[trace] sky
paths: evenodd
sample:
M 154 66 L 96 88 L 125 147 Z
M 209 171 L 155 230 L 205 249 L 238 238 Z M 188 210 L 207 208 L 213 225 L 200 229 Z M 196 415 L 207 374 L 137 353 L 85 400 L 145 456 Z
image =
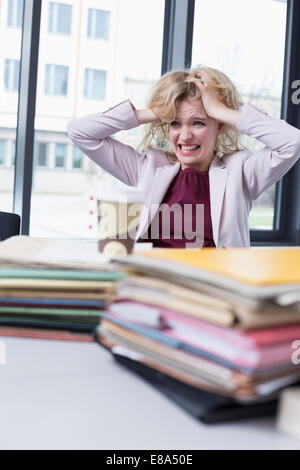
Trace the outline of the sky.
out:
M 280 96 L 282 84 L 285 30 L 286 2 L 274 0 L 195 0 L 195 14 L 192 61 L 193 65 L 203 63 L 208 66 L 219 68 L 229 75 L 242 90 L 246 92 L 260 90 L 265 87 L 272 96 Z M 127 76 L 148 79 L 156 79 L 160 76 L 162 48 L 164 5 L 164 0 L 121 0 L 120 45 L 124 62 L 124 69 Z
M 218 67 L 230 76 L 245 91 L 266 88 L 271 95 L 279 97 L 281 93 L 283 69 L 286 17 L 286 3 L 272 0 L 212 0 L 208 2 L 201 0 L 196 0 L 194 36 L 193 41 L 193 53 L 192 60 L 193 64 L 204 62 L 208 65 Z

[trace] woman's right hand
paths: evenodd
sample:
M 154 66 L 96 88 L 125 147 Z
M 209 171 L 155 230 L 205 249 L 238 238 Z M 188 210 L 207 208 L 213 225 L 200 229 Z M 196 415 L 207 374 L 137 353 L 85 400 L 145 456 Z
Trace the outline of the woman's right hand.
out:
M 136 110 L 134 106 L 133 107 L 135 113 L 140 124 L 144 124 L 154 122 L 160 120 L 153 111 L 149 108 L 141 110 Z

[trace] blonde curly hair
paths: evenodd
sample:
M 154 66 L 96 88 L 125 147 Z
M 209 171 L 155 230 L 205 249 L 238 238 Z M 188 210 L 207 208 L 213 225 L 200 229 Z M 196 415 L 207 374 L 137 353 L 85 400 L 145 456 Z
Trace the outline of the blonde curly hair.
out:
M 216 69 L 200 65 L 194 68 L 185 70 L 177 70 L 166 73 L 153 85 L 147 107 L 151 109 L 160 119 L 148 125 L 143 138 L 138 148 L 143 152 L 150 148 L 156 148 L 165 151 L 170 161 L 174 162 L 178 160 L 172 148 L 169 136 L 169 127 L 171 122 L 175 119 L 177 103 L 183 100 L 193 98 L 201 98 L 200 89 L 192 82 L 186 82 L 186 78 L 197 77 L 201 76 L 207 84 L 211 85 L 222 103 L 228 107 L 235 110 L 239 110 L 243 103 L 235 86 L 227 76 L 222 72 Z M 244 147 L 239 143 L 240 133 L 237 129 L 225 124 L 223 132 L 216 137 L 215 152 L 219 156 L 240 150 Z

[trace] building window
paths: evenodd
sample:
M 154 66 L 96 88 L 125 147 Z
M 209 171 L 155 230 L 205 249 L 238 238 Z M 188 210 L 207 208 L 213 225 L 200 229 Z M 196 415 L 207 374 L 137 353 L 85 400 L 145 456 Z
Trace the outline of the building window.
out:
M 67 145 L 65 144 L 58 144 L 58 142 L 55 146 L 55 167 L 58 168 L 63 168 L 65 167 L 65 163 L 66 149 Z
M 67 95 L 68 85 L 68 73 L 69 67 L 65 66 L 47 64 L 46 67 L 45 93 L 49 95 Z
M 74 146 L 73 149 L 73 153 L 72 168 L 75 169 L 80 169 L 82 168 L 83 158 L 84 155 L 78 147 Z
M 10 59 L 6 59 L 5 62 L 5 73 L 4 75 L 5 89 L 9 91 L 16 91 L 18 90 L 19 80 L 19 76 L 20 62 L 17 60 Z
M 36 166 L 41 167 L 47 167 L 47 153 L 48 145 L 47 143 L 37 142 L 35 146 L 35 158 Z
M 3 165 L 5 161 L 6 144 L 6 141 L 4 139 L 0 139 L 0 165 Z
M 16 142 L 17 141 L 13 140 L 11 142 L 11 158 L 12 166 L 16 165 L 15 164 L 16 150 Z
M 110 12 L 102 10 L 89 8 L 88 13 L 88 19 L 87 36 L 90 38 L 100 38 L 105 40 L 109 40 L 109 30 L 110 16 Z
M 22 26 L 23 8 L 23 0 L 9 0 L 8 3 L 8 8 L 7 25 L 11 27 L 18 27 L 18 28 Z
M 84 97 L 88 99 L 101 100 L 105 100 L 106 90 L 106 80 L 107 72 L 102 70 L 85 69 Z
M 58 34 L 65 34 L 70 35 L 71 33 L 72 8 L 73 6 L 59 3 L 50 2 L 49 5 L 48 28 L 48 32 Z

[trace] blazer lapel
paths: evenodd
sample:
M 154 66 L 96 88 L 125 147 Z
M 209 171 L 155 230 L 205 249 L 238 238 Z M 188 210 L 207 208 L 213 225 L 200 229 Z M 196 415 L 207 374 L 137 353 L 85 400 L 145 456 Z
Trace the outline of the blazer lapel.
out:
M 145 206 L 143 211 L 142 211 L 140 224 L 136 238 L 138 238 L 147 230 L 153 219 L 157 211 L 159 206 L 163 199 L 173 179 L 174 179 L 180 168 L 180 164 L 179 162 L 172 165 L 167 165 L 163 167 L 159 167 L 155 173 L 151 187 L 150 193 L 147 204 Z
M 221 213 L 227 179 L 228 174 L 228 170 L 221 159 L 218 157 L 214 157 L 210 167 L 209 173 L 210 187 L 210 196 L 211 214 L 213 234 L 214 239 L 216 247 L 218 246 L 219 238 L 219 230 Z

